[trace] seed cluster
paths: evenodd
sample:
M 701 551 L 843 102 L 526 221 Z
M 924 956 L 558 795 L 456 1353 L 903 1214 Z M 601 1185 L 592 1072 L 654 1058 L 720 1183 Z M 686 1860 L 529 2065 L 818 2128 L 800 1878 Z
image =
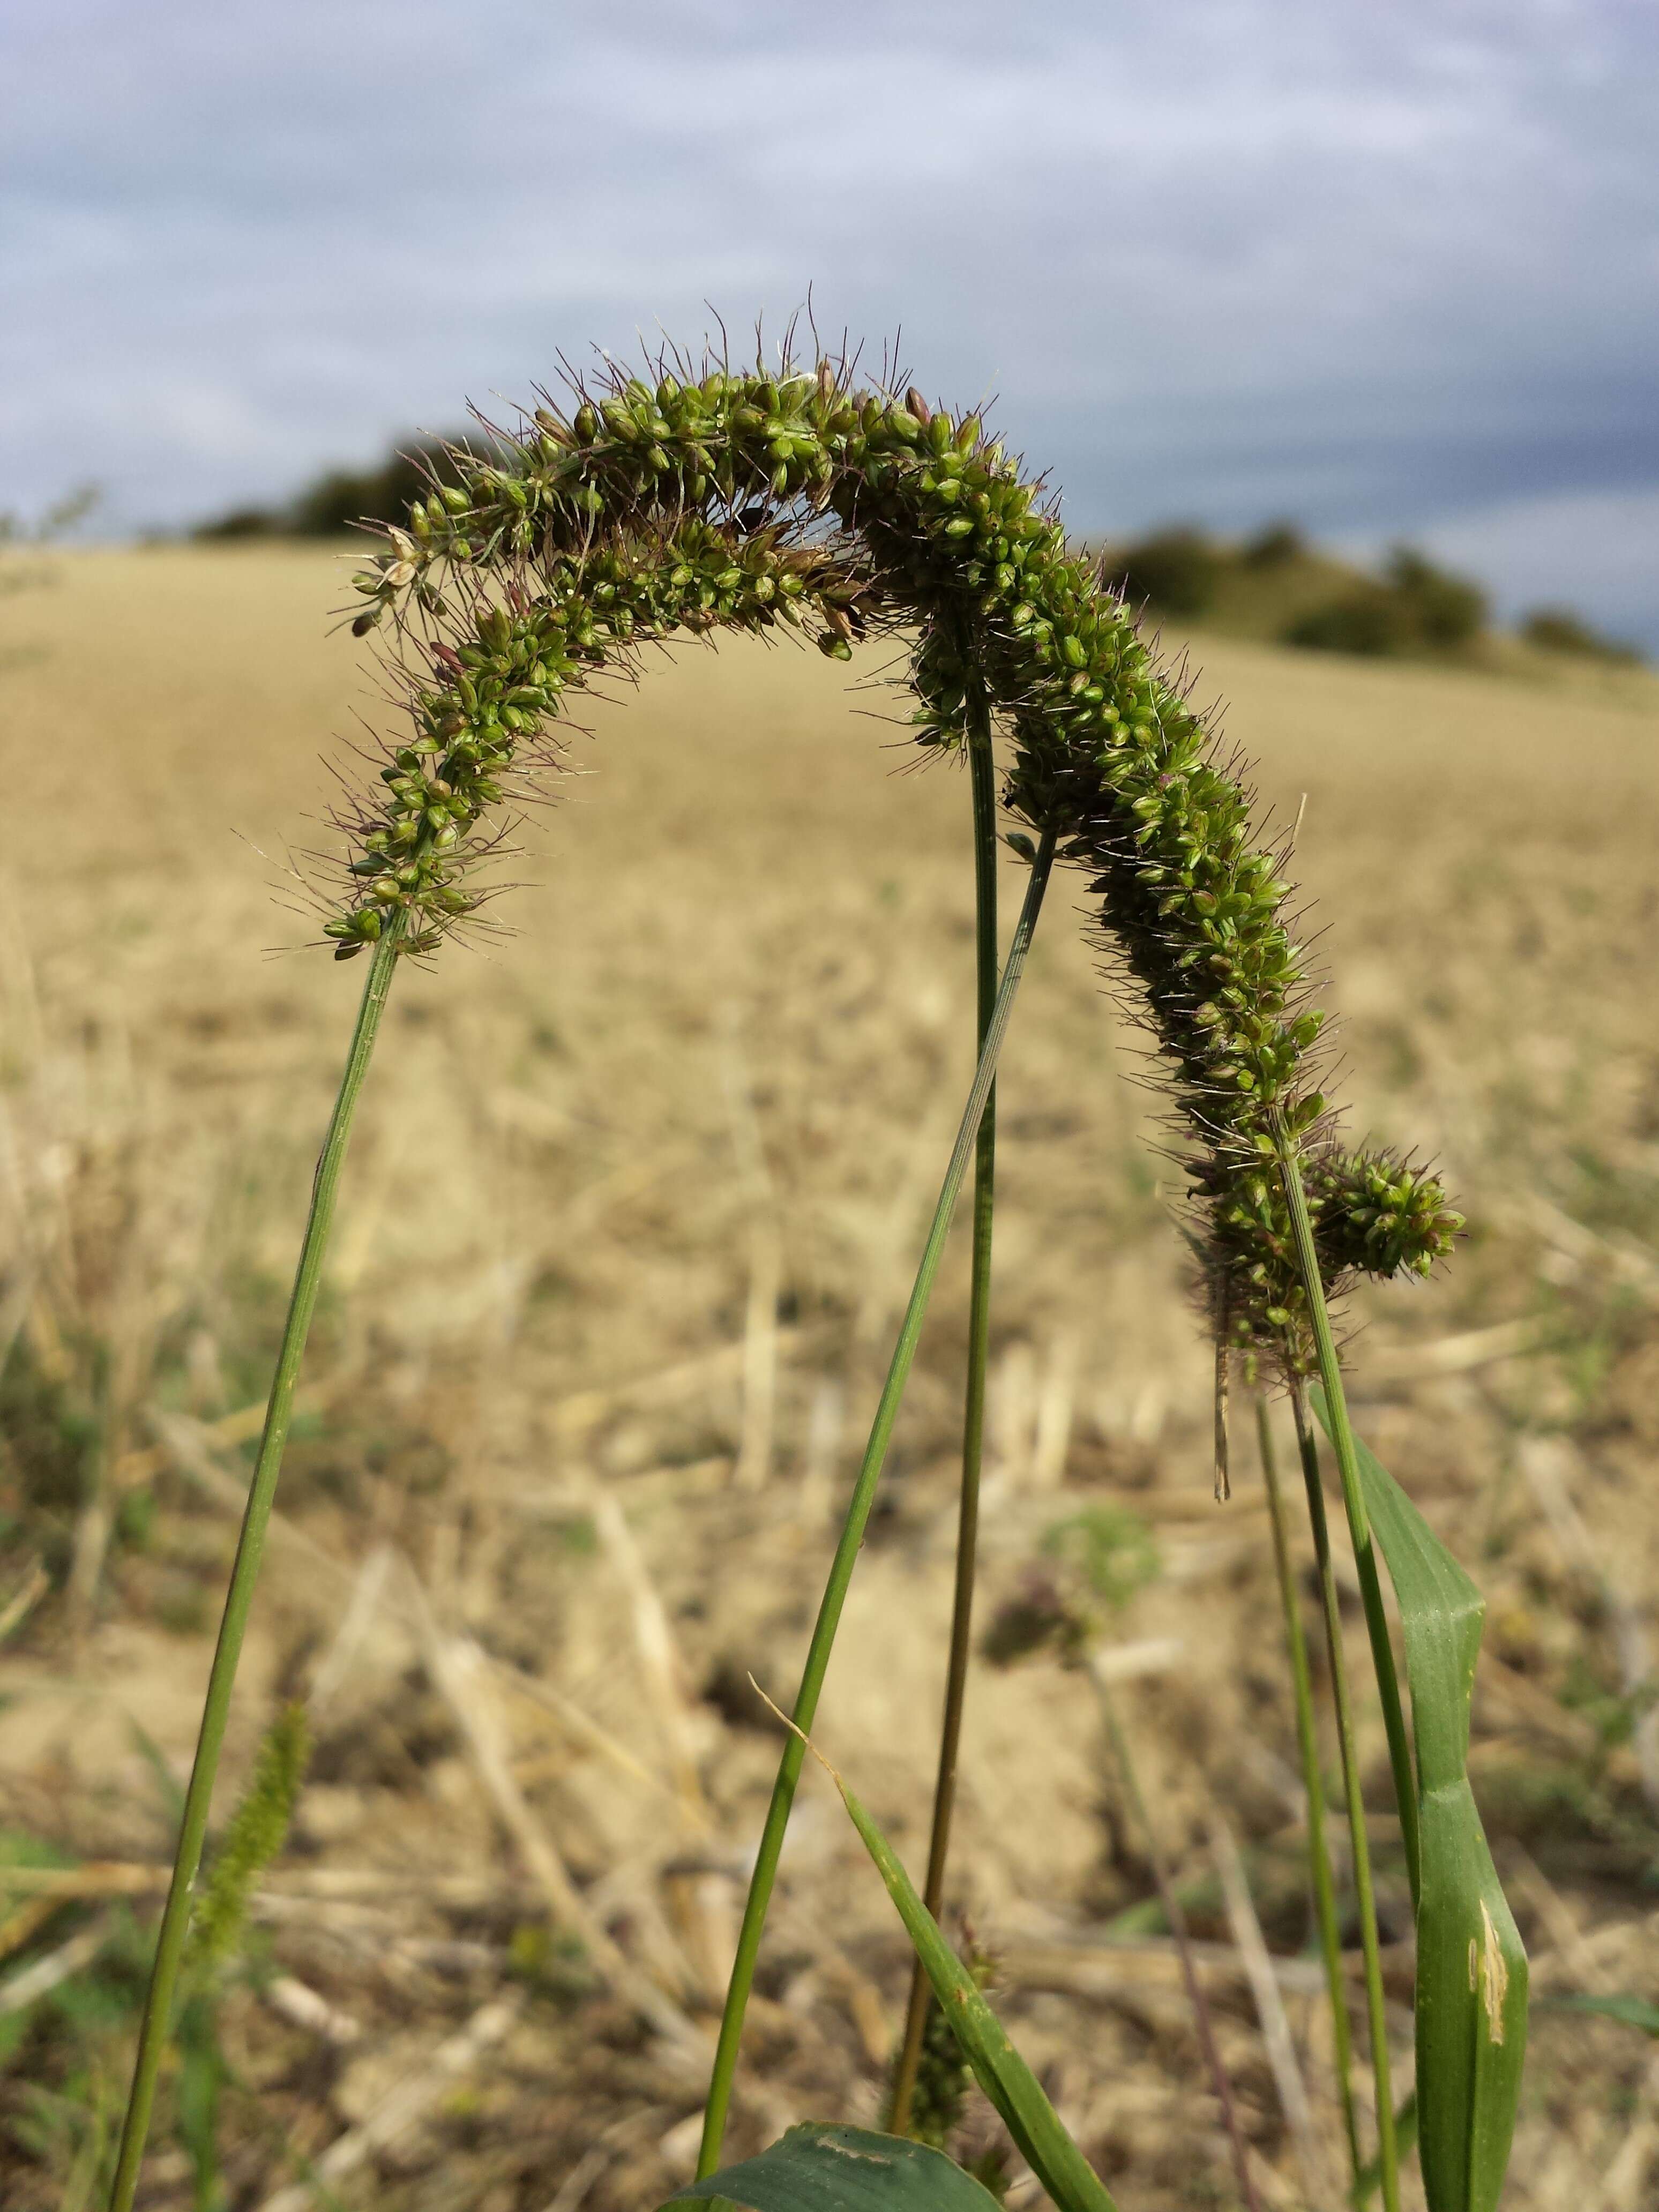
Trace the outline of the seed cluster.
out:
M 1215 1319 L 1231 1341 L 1302 1357 L 1305 1334 L 1290 1223 L 1275 1165 L 1280 1140 L 1297 1143 L 1328 1277 L 1428 1271 L 1462 1226 L 1437 1182 L 1387 1154 L 1342 1152 L 1310 1073 L 1324 1016 L 1310 1004 L 1306 958 L 1288 923 L 1281 856 L 1253 842 L 1248 792 L 1092 563 L 1072 550 L 1041 493 L 971 415 L 957 420 L 921 398 L 854 387 L 848 374 L 820 362 L 813 373 L 704 366 L 578 392 L 568 413 L 545 404 L 487 459 L 457 453 L 461 483 L 433 490 L 360 578 L 359 635 L 390 617 L 413 735 L 384 769 L 382 803 L 356 821 L 355 894 L 327 928 L 344 958 L 375 940 L 395 912 L 409 950 L 427 951 L 479 901 L 465 872 L 484 845 L 480 822 L 545 755 L 566 696 L 608 666 L 632 673 L 641 646 L 683 633 L 794 627 L 839 659 L 867 632 L 902 633 L 910 643 L 917 744 L 945 750 L 964 743 L 969 700 L 985 696 L 1014 740 L 1004 805 L 1088 872 L 1104 941 L 1133 978 L 1186 1130 L 1185 1158 L 1204 1232 Z

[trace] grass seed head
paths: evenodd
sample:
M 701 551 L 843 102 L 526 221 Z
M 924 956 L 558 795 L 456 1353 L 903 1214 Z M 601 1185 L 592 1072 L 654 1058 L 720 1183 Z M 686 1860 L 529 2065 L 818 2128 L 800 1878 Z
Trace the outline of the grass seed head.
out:
M 686 635 L 799 628 L 837 660 L 872 632 L 910 638 L 919 747 L 950 750 L 963 743 L 969 688 L 983 686 L 1013 744 L 1003 803 L 1088 873 L 1103 943 L 1133 980 L 1180 1123 L 1214 1320 L 1232 1343 L 1306 1363 L 1306 1334 L 1288 1217 L 1272 1160 L 1287 1133 L 1302 1149 L 1319 1244 L 1333 1278 L 1427 1272 L 1462 1225 L 1435 1179 L 1384 1153 L 1346 1153 L 1332 1133 L 1317 1078 L 1321 1027 L 1304 945 L 1291 933 L 1281 853 L 1260 846 L 1241 774 L 1091 563 L 1069 548 L 1041 485 L 986 438 L 980 417 L 932 410 L 920 394 L 854 388 L 844 363 L 740 370 L 722 361 L 660 362 L 647 379 L 611 371 L 566 413 L 542 405 L 517 437 L 496 429 L 488 459 L 458 449 L 450 458 L 461 482 L 436 491 L 357 580 L 360 629 L 383 623 L 395 642 L 389 666 L 413 732 L 382 774 L 383 789 L 349 824 L 357 846 L 348 900 L 325 926 L 341 958 L 360 952 L 401 912 L 409 947 L 428 951 L 480 905 L 469 876 L 489 841 L 480 824 L 505 799 L 525 799 L 558 757 L 552 735 L 569 699 L 608 667 L 634 676 L 643 647 Z
M 230 1820 L 198 1905 L 191 1933 L 191 1946 L 197 1963 L 205 1970 L 223 1965 L 238 1948 L 252 1893 L 263 1871 L 283 1848 L 291 1822 L 310 1748 L 309 1731 L 303 1705 L 292 1702 L 279 1711 L 260 1742 L 248 1784 Z

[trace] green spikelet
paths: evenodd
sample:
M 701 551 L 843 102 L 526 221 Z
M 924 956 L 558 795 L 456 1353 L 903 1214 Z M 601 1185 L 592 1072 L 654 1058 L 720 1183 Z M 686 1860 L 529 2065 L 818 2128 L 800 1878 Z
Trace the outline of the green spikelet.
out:
M 937 2149 L 945 2149 L 962 2118 L 965 2100 L 974 2076 L 945 2012 L 936 2002 L 929 2007 L 913 2094 L 908 2132 L 910 2137 Z M 964 1960 L 976 1985 L 984 1990 L 993 1977 L 993 1960 L 969 1941 Z
M 247 1784 L 229 1823 L 198 1905 L 191 1941 L 193 1963 L 205 1971 L 222 1966 L 237 1950 L 254 1885 L 285 1842 L 311 1747 L 304 1707 L 295 1701 L 283 1707 L 262 1739 Z
M 491 892 L 472 871 L 496 848 L 501 804 L 518 805 L 562 761 L 560 722 L 607 667 L 633 678 L 648 645 L 723 630 L 763 636 L 787 624 L 842 661 L 867 636 L 908 641 L 919 748 L 951 750 L 965 744 L 966 700 L 982 690 L 1010 750 L 1002 804 L 1087 875 L 1100 933 L 1160 1049 L 1161 1072 L 1186 1128 L 1182 1152 L 1215 1329 L 1231 1346 L 1310 1369 L 1312 1339 L 1276 1161 L 1281 1139 L 1297 1143 L 1328 1288 L 1363 1273 L 1428 1273 L 1463 1226 L 1437 1177 L 1385 1152 L 1344 1150 L 1318 1083 L 1323 1023 L 1287 877 L 1288 844 L 1261 841 L 1243 771 L 1091 560 L 1067 544 L 1045 489 L 968 416 L 854 383 L 846 362 L 741 368 L 712 359 L 658 364 L 644 380 L 612 369 L 565 420 L 550 406 L 496 437 L 493 458 L 453 450 L 454 483 L 396 527 L 355 581 L 360 628 L 379 625 L 389 694 L 406 716 L 373 786 L 340 820 L 355 848 L 325 931 L 342 959 L 359 956 L 396 924 L 399 951 L 422 956 L 482 913 Z
M 946 2017 L 936 2005 L 929 2010 L 916 2076 L 909 2131 L 914 2139 L 942 2150 L 959 2122 L 971 2075 Z

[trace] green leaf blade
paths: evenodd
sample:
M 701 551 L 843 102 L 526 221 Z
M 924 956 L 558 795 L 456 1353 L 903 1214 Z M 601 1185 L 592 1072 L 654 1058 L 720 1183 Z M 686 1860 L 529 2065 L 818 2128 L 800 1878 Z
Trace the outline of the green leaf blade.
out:
M 1636 2028 L 1653 2038 L 1659 2039 L 1659 2005 L 1626 1992 L 1605 1995 L 1582 1994 L 1543 2000 L 1548 2009 L 1606 2017 Z
M 1361 1441 L 1354 1441 L 1368 1514 L 1393 1582 L 1405 1638 L 1420 1793 L 1462 1779 L 1466 1769 L 1474 1669 L 1484 1626 L 1485 1601 L 1474 1583 L 1434 1534 L 1401 1486 Z M 1312 1392 L 1316 1413 L 1328 1431 L 1328 1419 L 1322 1389 Z
M 1420 2112 L 1420 2158 L 1431 2212 L 1491 2212 L 1499 2199 L 1513 2132 L 1527 2034 L 1527 1958 L 1498 1880 L 1469 1785 L 1466 1780 L 1426 1795 L 1422 1800 L 1423 1887 L 1419 1915 L 1416 2005 L 1417 2078 Z
M 741 2208 L 741 2212 L 987 2212 L 996 2202 L 988 2191 L 941 2152 L 909 2140 L 844 2125 L 809 2123 L 795 2126 L 760 2155 L 686 2186 L 658 2209 L 683 2205 Z
M 1015 2048 L 994 2012 L 929 1913 L 896 1855 L 862 1803 L 836 1774 L 842 1800 L 894 1902 L 939 2001 L 975 2078 L 1059 2212 L 1117 2212 L 1112 2198 L 1066 2129 L 1036 2079 Z
M 1418 1775 L 1421 1874 L 1417 1930 L 1416 2037 L 1420 2160 L 1431 2212 L 1493 2212 L 1501 2193 L 1514 2127 L 1527 2039 L 1527 1956 L 1499 1881 L 1467 1774 L 1472 1694 L 1486 1606 L 1477 1587 L 1429 1527 L 1406 1492 L 1364 1444 L 1355 1439 L 1359 1474 L 1370 1523 L 1394 1583 L 1404 1636 Z M 1322 1425 L 1331 1425 L 1323 1392 L 1311 1394 Z

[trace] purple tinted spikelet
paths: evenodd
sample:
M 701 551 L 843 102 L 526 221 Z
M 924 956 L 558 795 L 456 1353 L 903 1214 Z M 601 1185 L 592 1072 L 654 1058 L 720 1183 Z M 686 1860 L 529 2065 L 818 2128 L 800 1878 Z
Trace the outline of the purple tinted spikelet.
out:
M 770 369 L 682 362 L 575 391 L 568 414 L 544 404 L 486 459 L 457 452 L 460 486 L 433 489 L 357 580 L 360 631 L 387 622 L 397 641 L 392 667 L 413 728 L 381 772 L 384 793 L 354 821 L 353 895 L 326 928 L 345 957 L 377 939 L 389 912 L 405 913 L 408 949 L 427 951 L 479 903 L 467 880 L 484 819 L 555 754 L 550 734 L 568 699 L 606 668 L 633 675 L 644 645 L 720 629 L 799 630 L 838 659 L 872 632 L 909 641 L 918 746 L 949 750 L 963 742 L 967 694 L 982 684 L 1012 745 L 1003 804 L 1088 872 L 1103 939 L 1134 981 L 1180 1120 L 1217 1322 L 1231 1342 L 1303 1357 L 1303 1299 L 1274 1146 L 1285 1133 L 1298 1142 L 1328 1279 L 1428 1271 L 1462 1226 L 1437 1181 L 1385 1154 L 1342 1152 L 1314 1080 L 1322 1013 L 1310 1006 L 1305 951 L 1291 935 L 1279 855 L 1257 846 L 1239 774 L 1086 558 L 1072 551 L 1041 494 L 978 421 L 854 384 L 834 362 Z

